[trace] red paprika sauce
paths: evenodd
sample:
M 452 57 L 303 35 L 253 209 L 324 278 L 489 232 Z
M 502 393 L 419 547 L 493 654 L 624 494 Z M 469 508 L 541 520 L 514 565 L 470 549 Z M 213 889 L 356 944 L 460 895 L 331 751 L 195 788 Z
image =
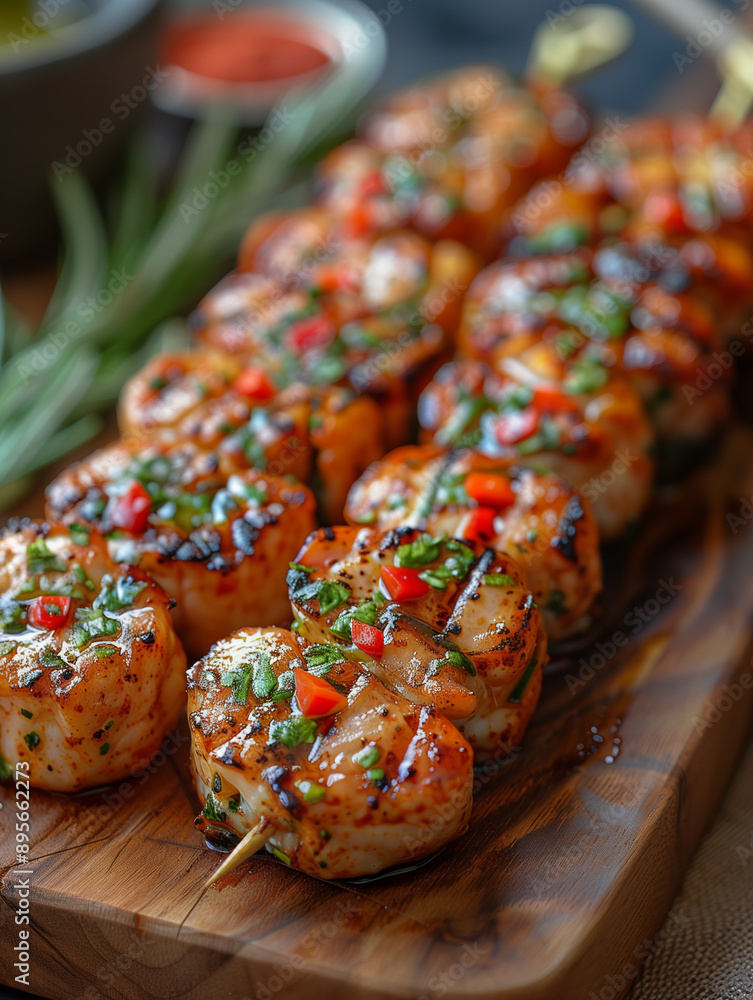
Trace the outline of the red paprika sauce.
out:
M 162 64 L 178 66 L 198 76 L 231 83 L 269 83 L 325 69 L 333 61 L 325 48 L 324 33 L 302 22 L 277 17 L 267 9 L 242 8 L 221 20 L 214 16 L 201 16 L 178 20 L 167 27 L 163 43 Z

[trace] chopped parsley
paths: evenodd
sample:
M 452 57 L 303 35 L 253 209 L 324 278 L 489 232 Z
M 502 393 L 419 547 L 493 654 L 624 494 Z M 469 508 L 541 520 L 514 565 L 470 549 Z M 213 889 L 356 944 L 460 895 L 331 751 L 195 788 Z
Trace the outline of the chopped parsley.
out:
M 397 550 L 395 561 L 396 566 L 414 568 L 426 565 L 438 559 L 445 537 L 435 538 L 426 533 L 422 533 L 417 539 L 410 543 L 400 545 Z
M 342 650 L 334 644 L 319 644 L 305 648 L 303 655 L 306 661 L 308 671 L 314 675 L 322 677 L 329 673 L 335 663 L 341 662 L 344 658 Z
M 75 613 L 73 626 L 71 634 L 72 642 L 79 650 L 96 638 L 103 638 L 118 634 L 120 630 L 120 624 L 116 619 L 106 616 L 103 610 L 91 608 L 79 608 Z
M 293 716 L 284 720 L 274 720 L 270 726 L 270 739 L 275 742 L 280 742 L 289 749 L 293 749 L 302 743 L 313 743 L 317 736 L 317 722 L 312 719 L 307 719 L 302 716 Z
M 523 696 L 538 663 L 538 658 L 534 656 L 521 677 L 519 681 L 507 700 L 512 703 L 519 703 Z
M 299 790 L 304 801 L 310 804 L 314 804 L 320 802 L 326 796 L 326 791 L 324 787 L 306 780 L 295 781 L 295 785 Z
M 40 741 L 40 737 L 36 731 L 32 731 L 24 735 L 24 740 L 29 750 L 33 750 L 39 745 Z
M 87 546 L 89 543 L 91 531 L 79 523 L 73 523 L 68 528 L 69 533 L 74 544 L 81 546 Z
M 35 574 L 54 571 L 59 572 L 65 572 L 68 566 L 60 558 L 50 551 L 44 539 L 40 537 L 31 542 L 27 550 L 27 567 L 29 573 Z
M 93 603 L 93 608 L 115 613 L 132 607 L 137 597 L 148 585 L 145 581 L 135 581 L 131 576 L 119 577 L 114 582 L 111 576 L 105 575 L 102 579 L 103 588 Z
M 258 700 L 263 700 L 271 696 L 277 686 L 277 679 L 271 666 L 269 656 L 264 653 L 252 653 L 250 659 L 244 663 L 234 665 L 222 673 L 221 681 L 224 685 L 231 686 L 234 701 L 239 704 L 246 704 L 250 689 Z
M 377 746 L 372 745 L 362 749 L 353 755 L 352 760 L 365 769 L 371 768 L 380 758 L 380 751 Z
M 226 819 L 226 813 L 220 809 L 219 804 L 215 796 L 213 791 L 209 790 L 206 797 L 205 805 L 202 811 L 202 815 L 211 822 L 216 822 L 223 823 Z
M 489 586 L 514 586 L 516 583 L 515 579 L 511 576 L 507 574 L 493 573 L 489 574 L 484 574 L 482 578 L 482 584 Z

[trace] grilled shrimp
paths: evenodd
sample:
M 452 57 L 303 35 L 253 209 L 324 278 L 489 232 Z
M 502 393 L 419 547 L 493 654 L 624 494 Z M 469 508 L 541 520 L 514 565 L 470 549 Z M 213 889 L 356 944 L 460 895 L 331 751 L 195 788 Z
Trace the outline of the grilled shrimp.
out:
M 94 527 L 104 535 L 111 558 L 134 565 L 150 574 L 177 603 L 174 624 L 190 656 L 202 656 L 215 640 L 242 626 L 285 622 L 290 618 L 284 574 L 275 570 L 291 560 L 305 537 L 315 527 L 314 499 L 308 488 L 255 469 L 222 476 L 212 458 L 190 447 L 134 439 L 109 446 L 64 472 L 48 489 L 48 516 L 64 523 Z
M 371 466 L 351 490 L 344 514 L 350 524 L 368 524 L 383 531 L 408 524 L 431 534 L 482 542 L 498 551 L 510 553 L 523 567 L 550 640 L 559 640 L 583 627 L 603 583 L 598 530 L 588 502 L 569 483 L 557 475 L 526 468 L 505 466 L 471 448 L 449 451 L 433 444 L 400 448 Z
M 538 342 L 516 359 L 506 359 L 498 376 L 480 362 L 457 362 L 443 367 L 419 400 L 419 415 L 425 439 L 445 447 L 472 442 L 480 452 L 495 459 L 501 465 L 531 467 L 552 472 L 570 481 L 588 500 L 603 540 L 616 538 L 643 510 L 651 494 L 653 467 L 649 454 L 654 438 L 640 398 L 624 380 L 611 376 L 609 370 L 594 359 L 581 359 L 569 364 L 560 360 L 551 344 Z
M 316 197 L 322 205 L 338 212 L 352 232 L 384 231 L 407 225 L 433 238 L 456 238 L 491 260 L 499 247 L 499 226 L 504 213 L 536 178 L 563 169 L 572 150 L 584 139 L 588 129 L 586 118 L 572 97 L 557 91 L 536 96 L 530 91 L 507 84 L 494 69 L 470 67 L 439 81 L 420 86 L 368 119 L 362 138 L 342 145 L 322 160 L 316 182 Z
M 196 351 L 156 357 L 126 384 L 118 414 L 123 432 L 141 436 L 148 434 L 172 443 L 189 440 L 199 450 L 207 453 L 225 475 L 254 466 L 276 475 L 290 475 L 301 481 L 316 480 L 316 491 L 322 520 L 339 520 L 348 490 L 368 464 L 384 452 L 388 416 L 382 413 L 376 401 L 345 388 L 297 383 L 281 389 L 282 379 L 276 384 L 263 368 L 252 366 L 211 353 Z
M 166 732 L 176 726 L 184 701 L 185 655 L 170 620 L 168 596 L 141 570 L 112 562 L 102 538 L 79 527 L 69 530 L 23 521 L 0 539 L 0 767 L 6 777 L 14 761 L 28 761 L 32 786 L 60 792 L 75 792 L 122 779 L 146 766 L 162 744 Z
M 538 611 L 521 567 L 507 554 L 411 529 L 381 533 L 372 528 L 340 527 L 319 529 L 306 541 L 288 575 L 290 595 L 299 631 L 307 637 L 363 657 L 370 671 L 409 700 L 433 706 L 457 722 L 480 758 L 519 743 L 537 702 L 546 654 L 546 638 Z
M 476 279 L 466 301 L 459 339 L 463 354 L 488 361 L 498 370 L 505 359 L 516 357 L 543 339 L 568 361 L 598 362 L 622 377 L 640 394 L 655 430 L 663 465 L 674 467 L 683 454 L 691 454 L 714 437 L 728 416 L 729 377 L 709 381 L 703 393 L 693 387 L 724 348 L 724 339 L 710 308 L 701 301 L 694 287 L 692 295 L 684 290 L 691 282 L 691 268 L 683 262 L 681 254 L 666 246 L 637 247 L 624 242 L 600 247 L 592 258 L 583 249 L 564 255 L 502 261 L 490 266 Z
M 429 854 L 462 833 L 471 811 L 472 751 L 457 729 L 432 707 L 416 705 L 388 689 L 359 663 L 346 659 L 330 646 L 318 646 L 279 628 L 243 629 L 218 644 L 189 671 L 189 719 L 192 738 L 192 766 L 204 811 L 196 822 L 209 838 L 226 845 L 254 830 L 269 851 L 291 866 L 326 879 L 361 876 Z

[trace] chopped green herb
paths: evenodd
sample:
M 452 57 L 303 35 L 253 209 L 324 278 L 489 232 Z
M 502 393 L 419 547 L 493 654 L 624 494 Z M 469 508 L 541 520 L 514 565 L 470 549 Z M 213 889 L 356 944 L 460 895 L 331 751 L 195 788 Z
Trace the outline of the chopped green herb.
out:
M 516 583 L 515 579 L 511 576 L 507 574 L 491 573 L 493 574 L 483 574 L 482 581 L 484 585 L 493 586 L 514 586 Z
M 40 738 L 37 732 L 33 731 L 24 735 L 24 740 L 29 750 L 34 750 L 38 746 L 40 742 Z
M 53 571 L 60 572 L 66 572 L 67 564 L 50 551 L 44 539 L 40 537 L 31 542 L 27 550 L 27 566 L 29 573 L 34 574 Z
M 74 544 L 81 546 L 88 546 L 90 539 L 90 530 L 78 523 L 72 523 L 68 529 L 69 533 Z
M 240 806 L 240 797 L 234 796 L 228 800 L 228 810 L 232 813 L 238 813 Z
M 414 568 L 425 565 L 438 559 L 445 537 L 435 538 L 426 533 L 422 533 L 417 539 L 410 543 L 400 545 L 397 550 L 395 561 L 396 566 Z
M 147 586 L 146 581 L 135 581 L 131 576 L 121 577 L 114 581 L 108 574 L 102 577 L 103 588 L 93 603 L 93 607 L 115 613 L 132 607 L 137 597 Z
M 345 659 L 341 648 L 333 644 L 318 644 L 306 648 L 303 653 L 309 672 L 321 677 L 329 673 L 333 665 Z
M 94 646 L 94 652 L 98 659 L 103 659 L 118 654 L 118 649 L 111 645 L 104 645 L 102 646 Z
M 512 703 L 519 703 L 521 700 L 538 663 L 538 658 L 534 656 L 509 697 L 508 701 Z
M 291 864 L 291 860 L 289 856 L 276 847 L 272 845 L 272 853 L 280 860 L 289 866 Z
M 286 671 L 277 678 L 277 685 L 272 697 L 274 703 L 291 698 L 295 690 L 295 678 L 292 671 Z
M 302 716 L 292 716 L 288 719 L 273 721 L 270 727 L 270 739 L 275 742 L 280 742 L 289 749 L 293 749 L 302 743 L 313 743 L 316 739 L 318 730 L 316 720 L 307 719 Z
M 78 608 L 75 614 L 71 637 L 76 648 L 80 649 L 96 638 L 103 638 L 118 634 L 121 626 L 117 620 L 105 615 L 104 611 L 91 608 Z
M 0 781 L 6 781 L 14 775 L 14 767 L 0 754 Z
M 380 768 L 375 769 L 369 769 L 367 772 L 367 777 L 371 782 L 376 783 L 383 780 L 385 776 L 384 770 Z
M 297 788 L 298 788 L 305 802 L 312 804 L 318 803 L 325 797 L 326 791 L 324 787 L 306 780 L 294 782 Z
M 45 649 L 40 656 L 40 661 L 43 667 L 51 669 L 65 669 L 68 665 L 60 656 L 49 649 Z
M 101 756 L 106 755 L 110 749 L 110 743 L 105 743 L 100 746 L 99 752 Z
M 320 833 L 320 837 L 326 841 L 327 841 L 331 839 L 331 835 L 327 830 L 323 829 L 322 829 L 318 832 Z
M 226 819 L 226 813 L 220 809 L 219 804 L 212 790 L 207 792 L 205 805 L 202 811 L 202 815 L 211 822 L 216 822 L 223 823 Z
M 114 724 L 114 719 L 109 719 L 104 728 L 107 730 L 111 728 Z
M 21 709 L 21 713 L 25 718 L 30 719 L 33 717 L 33 713 L 25 709 Z
M 366 747 L 354 754 L 352 758 L 354 762 L 365 769 L 369 768 L 379 760 L 380 756 L 380 751 L 377 746 L 373 746 Z
M 0 656 L 4 656 L 8 655 L 14 651 L 18 647 L 18 643 L 13 641 L 8 641 L 0 644 Z
M 258 700 L 264 700 L 272 694 L 277 685 L 277 679 L 271 666 L 269 656 L 264 653 L 252 653 L 249 660 L 240 664 L 234 664 L 222 674 L 221 681 L 224 685 L 231 686 L 234 701 L 239 704 L 246 704 L 250 689 Z

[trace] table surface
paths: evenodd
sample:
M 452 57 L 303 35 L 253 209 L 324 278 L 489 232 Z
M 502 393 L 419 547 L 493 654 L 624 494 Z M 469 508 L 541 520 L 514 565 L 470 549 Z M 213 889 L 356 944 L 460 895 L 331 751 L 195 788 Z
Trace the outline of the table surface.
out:
M 701 846 L 664 927 L 646 947 L 649 956 L 628 1000 L 748 1000 L 753 994 L 753 805 L 749 791 L 753 784 L 753 747 L 742 764 L 715 823 Z M 389 56 L 382 89 L 394 89 L 424 75 L 468 62 L 493 61 L 519 73 L 524 67 L 533 29 L 550 13 L 558 14 L 579 5 L 576 0 L 403 0 L 402 7 L 388 22 Z M 630 52 L 616 63 L 577 85 L 577 90 L 597 112 L 627 116 L 651 110 L 701 109 L 709 104 L 716 85 L 714 67 L 702 58 L 680 76 L 671 56 L 685 47 L 681 41 L 630 3 L 615 2 L 633 17 L 637 33 Z M 49 281 L 49 267 L 32 274 L 14 274 L 8 278 L 9 297 L 21 306 L 32 303 L 39 287 Z M 615 970 L 615 980 L 597 995 L 598 1000 L 607 1000 L 631 978 L 629 970 Z M 0 1000 L 16 1000 L 30 995 L 0 985 Z M 376 12 L 386 9 L 383 0 L 365 0 Z

